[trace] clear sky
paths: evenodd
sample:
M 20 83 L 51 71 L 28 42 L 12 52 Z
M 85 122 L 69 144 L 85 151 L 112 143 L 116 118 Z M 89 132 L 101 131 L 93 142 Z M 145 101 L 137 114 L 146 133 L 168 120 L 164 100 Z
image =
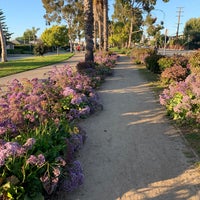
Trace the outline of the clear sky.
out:
M 26 29 L 33 29 L 31 27 L 40 28 L 37 35 L 39 37 L 46 27 L 45 20 L 43 16 L 45 13 L 45 9 L 43 8 L 41 0 L 0 0 L 0 8 L 3 11 L 6 18 L 6 23 L 10 32 L 14 33 L 11 38 L 13 39 L 19 36 L 22 36 Z M 157 0 L 156 10 L 153 11 L 153 15 L 158 17 L 158 22 L 164 20 L 164 25 L 167 30 L 169 35 L 175 35 L 177 27 L 178 19 L 178 15 L 179 7 L 182 7 L 181 11 L 180 24 L 179 34 L 181 34 L 183 30 L 186 21 L 187 21 L 191 18 L 196 17 L 194 18 L 200 17 L 200 0 L 171 0 L 167 3 L 163 3 L 162 0 Z M 109 4 L 110 16 L 112 12 L 114 0 L 108 0 Z

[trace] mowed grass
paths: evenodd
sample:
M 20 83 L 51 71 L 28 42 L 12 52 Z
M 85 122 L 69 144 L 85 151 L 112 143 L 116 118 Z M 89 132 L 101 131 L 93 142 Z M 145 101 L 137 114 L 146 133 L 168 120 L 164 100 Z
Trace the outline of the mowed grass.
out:
M 61 62 L 68 59 L 73 56 L 73 53 L 68 53 L 64 54 L 54 55 L 49 55 L 34 57 L 22 59 L 16 60 L 12 60 L 4 63 L 0 63 L 0 77 L 3 77 L 21 72 L 27 71 L 29 70 L 38 68 L 50 65 Z

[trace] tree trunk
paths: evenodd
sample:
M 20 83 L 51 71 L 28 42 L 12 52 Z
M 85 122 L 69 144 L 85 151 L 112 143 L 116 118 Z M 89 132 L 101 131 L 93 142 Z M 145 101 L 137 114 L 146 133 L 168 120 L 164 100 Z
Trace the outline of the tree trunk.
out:
M 98 24 L 99 29 L 98 27 L 99 31 L 99 50 L 101 51 L 103 48 L 103 41 L 102 37 L 103 39 L 102 34 L 102 21 L 101 23 L 102 19 L 100 17 L 100 21 L 99 19 Z
M 108 51 L 108 0 L 103 0 L 103 29 L 104 45 L 104 51 Z
M 84 0 L 84 12 L 85 30 L 85 36 L 86 48 L 85 61 L 94 61 L 94 57 L 93 53 L 94 45 L 93 38 L 94 24 L 93 7 L 93 0 Z
M 132 37 L 133 27 L 133 17 L 131 17 L 130 28 L 129 32 L 130 30 L 129 34 L 128 47 L 129 48 L 131 48 Z
M 94 21 L 94 48 L 96 51 L 97 47 L 97 21 Z
M 4 35 L 1 24 L 0 22 L 0 36 L 1 50 L 2 51 L 1 54 L 1 62 L 7 62 L 7 56 L 6 43 Z

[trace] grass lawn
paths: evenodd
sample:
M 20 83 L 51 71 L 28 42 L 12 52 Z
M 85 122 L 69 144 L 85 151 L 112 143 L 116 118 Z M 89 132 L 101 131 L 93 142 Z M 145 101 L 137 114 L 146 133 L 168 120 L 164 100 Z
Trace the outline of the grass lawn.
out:
M 42 67 L 53 64 L 58 63 L 62 61 L 66 60 L 73 56 L 73 53 L 68 53 L 64 54 L 56 55 L 51 55 L 36 57 L 22 59 L 9 61 L 10 62 L 0 63 L 0 77 L 4 77 L 9 75 L 14 74 L 25 71 L 33 69 Z

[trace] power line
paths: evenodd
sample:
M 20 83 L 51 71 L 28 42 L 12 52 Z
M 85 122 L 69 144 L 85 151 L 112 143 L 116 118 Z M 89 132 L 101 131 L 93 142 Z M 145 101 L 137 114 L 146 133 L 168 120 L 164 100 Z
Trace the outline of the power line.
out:
M 182 11 L 183 7 L 178 7 L 179 10 L 177 11 L 178 13 L 178 17 L 177 15 L 178 19 L 177 28 L 176 36 L 178 39 L 179 33 L 180 19 L 182 15 L 181 14 L 183 13 L 183 9 Z

